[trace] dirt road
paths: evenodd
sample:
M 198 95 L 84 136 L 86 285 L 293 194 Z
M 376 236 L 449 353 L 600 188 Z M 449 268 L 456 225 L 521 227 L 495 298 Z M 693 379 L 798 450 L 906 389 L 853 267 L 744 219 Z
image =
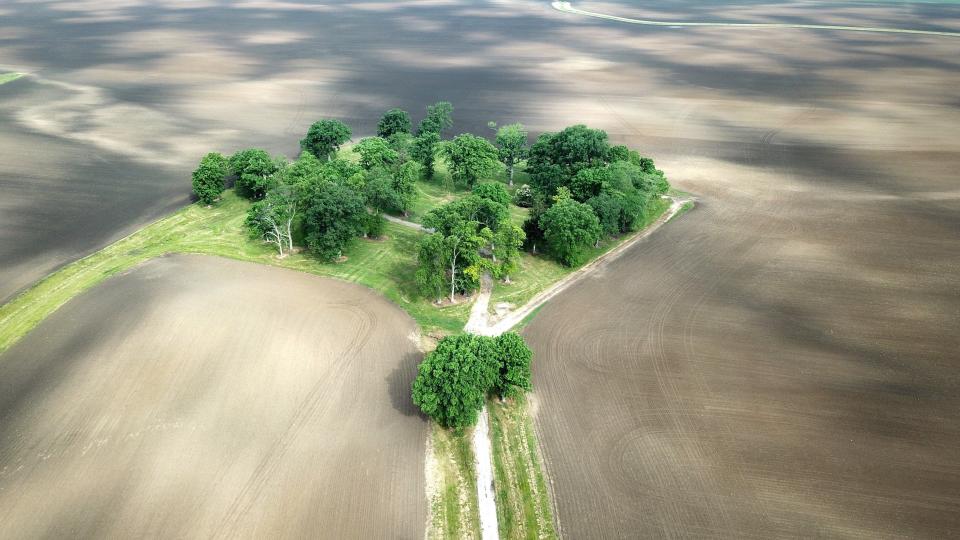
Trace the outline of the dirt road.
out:
M 411 338 L 415 324 L 396 307 L 362 287 L 280 269 L 201 256 L 176 256 L 150 261 L 127 274 L 113 278 L 67 304 L 0 359 L 0 538 L 125 538 L 138 537 L 195 538 L 331 538 L 422 537 L 426 515 L 422 472 L 427 425 L 409 401 L 409 388 L 420 356 Z

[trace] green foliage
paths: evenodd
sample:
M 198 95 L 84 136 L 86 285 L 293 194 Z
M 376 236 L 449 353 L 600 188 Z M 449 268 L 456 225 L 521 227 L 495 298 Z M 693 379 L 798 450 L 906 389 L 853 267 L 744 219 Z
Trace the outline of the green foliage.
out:
M 513 185 L 514 169 L 516 164 L 527 157 L 527 143 L 528 133 L 523 124 L 517 123 L 501 127 L 497 132 L 495 141 L 499 152 L 499 159 L 507 168 L 509 176 L 509 181 L 511 186 Z
M 420 294 L 425 298 L 439 302 L 445 292 L 447 280 L 446 249 L 444 241 L 445 237 L 442 233 L 435 233 L 422 238 L 418 245 L 418 251 L 417 255 L 418 265 L 415 275 L 415 281 Z
M 282 182 L 287 185 L 294 187 L 299 193 L 303 193 L 311 186 L 316 184 L 323 179 L 325 163 L 322 162 L 309 152 L 303 151 L 296 161 L 284 169 L 282 177 Z
M 305 202 L 305 215 L 304 226 L 307 248 L 323 261 L 333 261 L 341 256 L 343 250 L 351 239 L 362 234 L 366 227 L 368 219 L 363 197 L 357 192 L 349 187 L 333 183 L 324 183 L 311 192 Z
M 202 158 L 197 169 L 192 174 L 192 183 L 194 192 L 203 204 L 210 205 L 220 197 L 225 188 L 225 178 L 229 171 L 229 165 L 227 159 L 219 153 L 209 153 Z
M 444 427 L 460 429 L 475 424 L 484 401 L 484 397 L 494 381 L 496 374 L 495 360 L 489 353 L 490 348 L 480 337 L 469 334 L 462 334 L 441 339 L 435 350 L 428 354 L 421 363 L 412 387 L 412 397 L 414 402 L 422 411 Z
M 411 158 L 422 164 L 427 178 L 432 178 L 434 174 L 435 170 L 434 166 L 436 153 L 436 147 L 440 140 L 439 134 L 434 132 L 421 133 L 412 143 L 409 152 Z
M 411 125 L 410 115 L 405 111 L 396 107 L 386 112 L 378 122 L 377 132 L 377 136 L 386 139 L 395 134 L 402 133 L 410 133 Z
M 612 235 L 621 232 L 622 215 L 624 212 L 624 206 L 622 203 L 621 198 L 608 192 L 604 192 L 587 200 L 587 203 L 592 209 L 599 221 L 603 234 Z
M 255 200 L 262 198 L 269 190 L 277 185 L 276 174 L 285 168 L 285 163 L 282 158 L 274 159 L 265 151 L 261 149 L 245 149 L 237 152 L 229 158 L 229 164 L 232 171 L 237 176 L 235 186 L 239 195 Z
M 566 128 L 558 133 L 546 133 L 541 135 L 530 149 L 527 167 L 534 188 L 547 196 L 554 195 L 559 187 L 569 185 L 570 181 L 581 169 L 605 165 L 609 156 L 609 146 L 606 133 L 601 130 L 590 129 L 584 125 L 577 125 Z
M 376 213 L 399 211 L 402 205 L 401 196 L 395 191 L 393 176 L 386 170 L 382 168 L 376 168 L 367 175 L 364 190 L 367 205 L 374 209 Z
M 417 135 L 421 136 L 427 133 L 435 133 L 440 139 L 444 130 L 452 126 L 452 118 L 453 106 L 450 102 L 441 101 L 427 107 L 427 115 L 420 123 L 418 127 Z
M 370 137 L 363 139 L 352 148 L 353 152 L 360 154 L 360 165 L 366 170 L 370 170 L 376 167 L 387 167 L 394 164 L 399 158 L 398 153 L 392 149 L 385 139 L 378 137 Z
M 515 397 L 532 389 L 531 378 L 531 367 L 532 351 L 526 344 L 524 340 L 519 334 L 512 332 L 507 332 L 495 338 L 495 346 L 499 371 L 497 379 L 493 390 L 503 398 Z
M 597 196 L 609 186 L 609 174 L 606 167 L 590 167 L 579 170 L 570 181 L 569 188 L 574 199 L 580 202 L 584 202 L 593 197 Z
M 386 221 L 381 213 L 368 213 L 365 219 L 365 234 L 371 238 L 378 238 L 382 237 L 386 228 Z
M 506 207 L 511 203 L 511 197 L 505 186 L 499 182 L 486 182 L 477 184 L 472 188 L 472 193 L 480 197 L 500 204 Z
M 444 427 L 460 429 L 475 424 L 485 396 L 492 391 L 505 397 L 521 395 L 522 391 L 530 389 L 530 361 L 533 354 L 518 334 L 509 333 L 496 338 L 464 334 L 442 338 L 435 350 L 427 355 L 419 366 L 418 374 L 412 386 L 412 398 L 422 411 Z
M 423 168 L 417 161 L 406 161 L 397 169 L 392 178 L 394 191 L 398 194 L 400 205 L 398 209 L 406 215 L 409 208 L 416 196 L 416 182 L 421 177 Z
M 253 236 L 275 245 L 278 249 L 280 257 L 284 255 L 284 246 L 291 250 L 293 246 L 292 233 L 292 223 L 296 216 L 298 203 L 294 190 L 287 186 L 281 186 L 268 192 L 264 198 L 252 205 L 248 212 L 245 223 Z
M 452 303 L 456 292 L 468 293 L 479 288 L 479 274 L 478 270 L 481 260 L 478 249 L 487 245 L 492 237 L 492 233 L 489 228 L 483 226 L 470 215 L 473 206 L 458 200 L 433 210 L 423 217 L 423 225 L 437 232 L 421 241 L 418 275 L 417 281 L 421 286 L 420 291 L 426 298 L 433 298 L 436 290 L 435 285 L 439 280 L 446 284 Z M 428 277 L 426 272 L 433 272 L 434 276 Z M 434 251 L 427 252 L 427 246 Z
M 590 206 L 573 200 L 566 188 L 561 187 L 556 198 L 556 202 L 540 216 L 539 225 L 543 232 L 544 238 L 550 252 L 558 261 L 567 266 L 574 266 L 582 261 L 586 249 L 593 245 L 600 239 L 601 227 L 598 219 Z
M 517 188 L 514 194 L 513 203 L 519 207 L 528 208 L 532 207 L 534 202 L 534 193 L 529 184 L 523 184 Z
M 470 134 L 462 134 L 440 145 L 440 152 L 449 164 L 451 175 L 455 181 L 463 182 L 471 189 L 478 179 L 494 174 L 499 164 L 497 150 L 490 142 L 483 138 Z
M 520 249 L 524 244 L 525 238 L 525 234 L 522 228 L 512 224 L 508 224 L 502 227 L 494 234 L 493 241 L 493 253 L 496 263 L 493 268 L 496 277 L 506 280 L 516 271 L 519 260 Z
M 411 159 L 411 148 L 415 138 L 409 133 L 398 132 L 393 134 L 386 138 L 388 144 L 398 155 L 397 163 L 403 163 Z
M 337 120 L 326 119 L 318 121 L 311 125 L 305 138 L 300 141 L 301 149 L 308 151 L 318 158 L 330 160 L 332 153 L 339 150 L 340 146 L 349 140 L 351 136 L 351 129 L 345 124 Z

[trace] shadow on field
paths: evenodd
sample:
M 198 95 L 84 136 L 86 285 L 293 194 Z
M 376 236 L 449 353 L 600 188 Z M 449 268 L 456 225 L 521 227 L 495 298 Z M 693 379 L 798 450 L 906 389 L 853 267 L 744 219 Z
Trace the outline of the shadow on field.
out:
M 404 356 L 398 367 L 392 371 L 386 380 L 391 401 L 395 410 L 407 416 L 418 416 L 426 418 L 411 400 L 411 386 L 417 374 L 417 367 L 423 356 L 419 353 L 411 353 Z

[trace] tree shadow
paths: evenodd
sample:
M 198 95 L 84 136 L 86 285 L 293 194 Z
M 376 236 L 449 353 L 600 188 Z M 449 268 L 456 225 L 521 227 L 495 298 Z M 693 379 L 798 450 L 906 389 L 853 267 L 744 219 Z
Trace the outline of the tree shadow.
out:
M 411 352 L 404 356 L 397 367 L 387 376 L 386 380 L 391 402 L 395 410 L 406 416 L 417 416 L 426 418 L 412 401 L 411 394 L 411 386 L 416 376 L 417 366 L 424 356 L 419 352 Z

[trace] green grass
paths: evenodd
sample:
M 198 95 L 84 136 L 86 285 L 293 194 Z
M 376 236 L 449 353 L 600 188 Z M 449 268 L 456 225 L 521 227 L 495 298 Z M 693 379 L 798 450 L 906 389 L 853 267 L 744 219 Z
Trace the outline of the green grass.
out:
M 542 468 L 534 429 L 525 398 L 503 402 L 495 399 L 488 400 L 494 464 L 495 493 L 497 504 L 497 514 L 500 537 L 506 539 L 528 539 L 557 538 L 546 480 Z
M 435 475 L 435 490 L 429 499 L 431 520 L 427 536 L 432 539 L 461 538 L 481 538 L 475 469 L 470 430 L 460 431 L 446 430 L 433 423 L 431 435 L 431 447 L 434 470 L 430 474 Z
M 490 309 L 492 310 L 500 303 L 508 303 L 519 308 L 554 283 L 603 254 L 613 249 L 642 231 L 669 209 L 670 202 L 659 198 L 636 233 L 601 240 L 599 246 L 590 248 L 583 264 L 567 268 L 539 252 L 536 256 L 524 251 L 521 255 L 518 268 L 511 277 L 511 284 L 499 282 L 495 283 L 491 296 Z
M 0 73 L 0 85 L 13 81 L 23 76 L 23 74 L 19 73 L 12 72 L 10 73 Z
M 193 204 L 51 274 L 0 308 L 0 352 L 6 350 L 47 316 L 72 298 L 114 274 L 124 271 L 148 259 L 170 253 L 192 253 L 212 255 L 288 268 L 365 285 L 380 292 L 407 312 L 428 332 L 454 333 L 461 331 L 469 315 L 470 306 L 466 303 L 442 308 L 434 306 L 416 294 L 413 281 L 416 247 L 420 232 L 388 223 L 384 240 L 355 240 L 344 253 L 349 257 L 345 262 L 333 264 L 322 263 L 310 255 L 298 253 L 279 259 L 273 247 L 249 237 L 243 224 L 249 202 L 228 191 L 221 202 L 211 208 Z

